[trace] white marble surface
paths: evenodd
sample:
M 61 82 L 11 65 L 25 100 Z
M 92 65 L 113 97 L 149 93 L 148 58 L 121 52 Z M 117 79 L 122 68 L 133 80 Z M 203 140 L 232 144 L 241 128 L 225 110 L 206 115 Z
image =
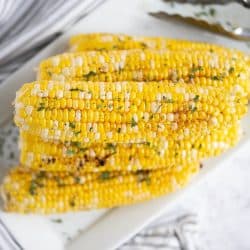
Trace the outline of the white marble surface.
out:
M 200 182 L 192 187 L 192 189 L 184 195 L 184 196 L 172 210 L 182 210 L 197 213 L 199 218 L 199 236 L 202 249 L 207 250 L 250 250 L 250 244 L 249 230 L 250 226 L 250 166 L 250 143 L 249 143 L 241 150 L 229 161 L 212 172 Z

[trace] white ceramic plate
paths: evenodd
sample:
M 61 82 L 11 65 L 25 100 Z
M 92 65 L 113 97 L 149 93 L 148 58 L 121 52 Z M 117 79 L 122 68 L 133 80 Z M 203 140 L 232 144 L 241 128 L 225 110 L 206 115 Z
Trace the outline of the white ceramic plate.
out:
M 140 204 L 109 210 L 101 210 L 88 212 L 70 213 L 63 215 L 44 216 L 7 214 L 1 211 L 0 216 L 13 234 L 23 247 L 28 250 L 59 249 L 77 250 L 81 249 L 92 250 L 102 250 L 115 249 L 139 230 L 166 211 L 181 194 L 186 191 L 205 175 L 210 172 L 220 164 L 226 160 L 250 138 L 250 114 L 243 120 L 244 136 L 238 146 L 219 157 L 206 161 L 201 172 L 186 189 L 164 197 Z M 157 35 L 206 41 L 223 44 L 227 46 L 247 50 L 247 43 L 233 41 L 227 38 L 207 32 L 203 30 L 182 24 L 157 20 L 147 15 L 147 11 L 155 11 L 164 9 L 172 13 L 183 13 L 190 16 L 202 10 L 187 4 L 185 8 L 178 5 L 173 6 L 163 4 L 155 0 L 110 0 L 103 5 L 88 17 L 84 19 L 63 36 L 59 38 L 21 68 L 0 86 L 0 122 L 6 121 L 6 126 L 1 128 L 0 135 L 7 138 L 2 148 L 4 154 L 0 158 L 1 169 L 0 176 L 4 175 L 6 168 L 2 167 L 16 161 L 16 130 L 9 125 L 12 118 L 12 108 L 11 103 L 14 98 L 16 90 L 24 83 L 35 79 L 35 69 L 41 59 L 65 51 L 68 38 L 73 34 L 83 32 L 98 32 L 102 31 L 144 35 Z M 244 20 L 244 24 L 250 26 L 250 22 L 248 18 L 248 12 L 239 6 L 232 4 L 226 7 L 216 7 L 217 15 L 210 19 L 224 22 L 231 19 L 231 23 L 236 23 L 238 15 L 237 9 L 242 13 L 240 21 Z M 7 158 L 6 154 L 11 155 L 12 149 L 14 156 Z

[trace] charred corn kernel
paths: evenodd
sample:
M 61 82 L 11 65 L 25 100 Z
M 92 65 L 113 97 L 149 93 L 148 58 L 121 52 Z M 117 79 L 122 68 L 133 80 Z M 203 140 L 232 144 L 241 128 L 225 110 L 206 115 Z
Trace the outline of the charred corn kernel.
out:
M 224 53 L 240 54 L 240 52 L 232 49 L 227 49 L 223 47 L 218 45 L 201 42 L 190 41 L 177 39 L 172 39 L 161 37 L 130 36 L 123 34 L 99 33 L 93 33 L 89 34 L 80 34 L 72 36 L 69 41 L 70 51 L 74 52 L 78 52 L 92 50 L 118 50 L 141 49 L 159 49 L 180 50 L 184 50 L 191 51 L 195 50 L 215 52 L 220 51 Z
M 141 170 L 134 173 L 128 172 L 123 173 L 119 172 L 114 172 L 92 173 L 86 175 L 63 173 L 27 172 L 23 172 L 17 168 L 11 171 L 4 181 L 2 189 L 2 195 L 5 201 L 4 207 L 6 211 L 22 213 L 40 213 L 42 214 L 84 210 L 88 209 L 112 207 L 140 202 L 175 191 L 187 184 L 190 179 L 199 169 L 199 163 L 195 162 L 190 165 L 178 166 L 172 170 L 162 169 L 151 171 L 145 171 Z
M 141 169 L 172 168 L 179 164 L 190 164 L 195 161 L 220 154 L 236 144 L 240 137 L 240 130 L 239 121 L 234 124 L 223 127 L 212 132 L 208 130 L 206 135 L 201 136 L 199 132 L 187 128 L 183 131 L 179 131 L 179 135 L 175 140 L 168 138 L 168 140 L 163 138 L 156 144 L 148 142 L 133 144 L 117 144 L 113 143 L 97 144 L 86 147 L 84 143 L 73 142 L 61 143 L 55 143 L 45 142 L 37 137 L 32 137 L 27 133 L 21 133 L 21 144 L 22 148 L 20 161 L 23 166 L 37 170 L 54 171 L 68 171 L 72 172 L 79 171 L 83 172 L 116 171 L 136 171 Z
M 96 81 L 100 82 L 121 81 L 129 81 L 133 80 L 138 81 L 155 81 L 171 79 L 173 82 L 182 81 L 192 82 L 192 77 L 197 76 L 204 77 L 216 80 L 221 81 L 232 73 L 233 77 L 241 72 L 243 73 L 248 71 L 248 67 L 246 61 L 242 56 L 226 55 L 222 53 L 216 53 L 193 51 L 191 53 L 183 51 L 153 50 L 129 50 L 125 51 L 96 51 L 77 53 L 67 53 L 55 56 L 42 61 L 39 67 L 38 78 L 42 80 L 73 81 L 71 80 L 82 81 Z M 65 74 L 66 69 L 70 71 L 70 74 Z

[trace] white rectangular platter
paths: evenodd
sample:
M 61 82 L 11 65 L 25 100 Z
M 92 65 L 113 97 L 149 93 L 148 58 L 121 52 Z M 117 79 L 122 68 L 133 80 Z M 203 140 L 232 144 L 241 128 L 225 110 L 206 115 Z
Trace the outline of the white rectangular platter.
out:
M 230 159 L 230 156 L 246 142 L 250 140 L 250 113 L 243 120 L 244 137 L 237 147 L 219 157 L 206 161 L 201 172 L 190 184 L 186 189 L 164 197 L 140 204 L 109 210 L 102 210 L 86 212 L 72 213 L 61 215 L 46 216 L 26 215 L 8 214 L 4 212 L 0 212 L 0 216 L 18 241 L 27 250 L 39 249 L 56 250 L 64 249 L 71 250 L 105 250 L 114 249 L 118 247 L 146 225 L 166 211 L 176 200 L 180 198 L 182 193 L 190 188 L 195 188 L 195 183 L 221 164 L 224 161 Z M 82 20 L 64 35 L 52 43 L 35 57 L 24 65 L 0 86 L 0 123 L 4 121 L 7 125 L 12 118 L 12 108 L 11 104 L 15 96 L 15 92 L 23 83 L 35 80 L 35 69 L 41 59 L 65 51 L 67 47 L 68 38 L 73 34 L 88 32 L 109 32 L 124 33 L 140 35 L 152 35 L 182 38 L 194 40 L 199 40 L 222 44 L 226 46 L 247 50 L 246 44 L 229 39 L 191 26 L 172 22 L 164 22 L 153 18 L 146 14 L 149 11 L 155 11 L 161 9 L 168 8 L 170 12 L 173 11 L 170 5 L 166 6 L 161 1 L 153 0 L 110 0 L 105 3 L 86 18 Z M 220 18 L 237 20 L 236 9 L 242 10 L 241 20 L 250 26 L 250 22 L 248 18 L 248 13 L 239 6 L 233 4 L 226 7 L 226 11 L 222 10 L 223 6 L 218 8 Z M 177 6 L 175 8 L 185 14 L 191 13 L 195 10 L 191 5 L 184 8 Z M 0 175 L 5 174 L 5 169 L 2 167 L 5 163 L 0 159 L 1 168 Z M 54 221 L 60 221 L 60 223 L 52 222 Z

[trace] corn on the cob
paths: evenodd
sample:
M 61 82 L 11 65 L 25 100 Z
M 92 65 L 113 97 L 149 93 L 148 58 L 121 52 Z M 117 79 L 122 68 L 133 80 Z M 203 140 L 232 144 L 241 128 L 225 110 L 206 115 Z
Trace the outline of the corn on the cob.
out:
M 179 136 L 180 129 L 194 127 L 198 134 L 199 128 L 211 126 L 215 127 L 239 119 L 246 111 L 247 98 L 242 97 L 242 88 L 238 87 L 241 91 L 229 94 L 221 87 L 208 86 L 204 87 L 182 83 L 173 86 L 167 82 L 153 82 L 141 83 L 138 91 L 138 82 L 113 83 L 84 82 L 80 83 L 75 82 L 71 84 L 72 89 L 65 84 L 58 82 L 41 81 L 25 85 L 18 93 L 15 104 L 16 108 L 15 122 L 21 129 L 27 131 L 31 134 L 39 136 L 45 140 L 75 141 L 84 142 L 88 144 L 101 142 L 134 143 L 147 141 L 152 142 L 158 139 L 157 135 L 165 137 Z M 83 98 L 79 98 L 83 92 Z
M 68 80 L 84 81 L 88 80 L 101 82 L 120 81 L 132 81 L 130 80 L 142 81 L 165 80 L 170 79 L 175 82 L 182 79 L 182 81 L 191 82 L 194 76 L 205 77 L 216 80 L 221 80 L 230 75 L 237 79 L 239 72 L 243 75 L 248 73 L 245 59 L 240 56 L 224 55 L 219 53 L 215 53 L 194 51 L 193 53 L 188 53 L 184 51 L 148 50 L 130 50 L 126 51 L 103 51 L 99 52 L 95 51 L 78 53 L 68 53 L 55 56 L 42 61 L 39 67 L 38 78 L 41 80 L 47 80 L 70 81 Z
M 84 143 L 75 142 L 59 143 L 44 142 L 39 137 L 32 137 L 27 133 L 21 132 L 21 148 L 22 148 L 20 160 L 22 165 L 29 168 L 37 170 L 54 171 L 68 171 L 73 172 L 77 170 L 83 172 L 118 171 L 135 171 L 143 169 L 169 168 L 173 168 L 178 164 L 189 164 L 200 159 L 215 156 L 220 154 L 237 143 L 240 136 L 240 127 L 238 122 L 237 122 L 211 132 L 207 131 L 207 135 L 202 136 L 193 130 L 186 128 L 176 139 L 168 138 L 168 140 L 162 138 L 161 142 L 154 144 L 147 142 L 135 144 L 119 144 L 115 143 L 97 144 L 86 147 Z
M 130 36 L 123 34 L 97 33 L 92 33 L 88 34 L 80 34 L 72 36 L 69 41 L 70 51 L 73 52 L 77 52 L 99 50 L 118 50 L 141 49 L 167 49 L 172 50 L 201 51 L 220 51 L 226 53 L 239 54 L 240 52 L 217 45 L 203 42 L 199 42 L 177 39 L 172 39 L 161 37 Z
M 162 169 L 151 171 L 138 171 L 134 173 L 129 172 L 125 173 L 115 172 L 92 173 L 83 175 L 76 173 L 72 175 L 68 173 L 23 172 L 18 168 L 11 171 L 9 175 L 5 178 L 2 192 L 5 199 L 5 210 L 13 212 L 26 213 L 54 213 L 99 208 L 105 208 L 135 203 L 163 195 L 177 190 L 185 185 L 193 174 L 197 172 L 199 168 L 199 163 L 194 162 L 190 165 L 184 166 L 177 166 L 173 170 Z

